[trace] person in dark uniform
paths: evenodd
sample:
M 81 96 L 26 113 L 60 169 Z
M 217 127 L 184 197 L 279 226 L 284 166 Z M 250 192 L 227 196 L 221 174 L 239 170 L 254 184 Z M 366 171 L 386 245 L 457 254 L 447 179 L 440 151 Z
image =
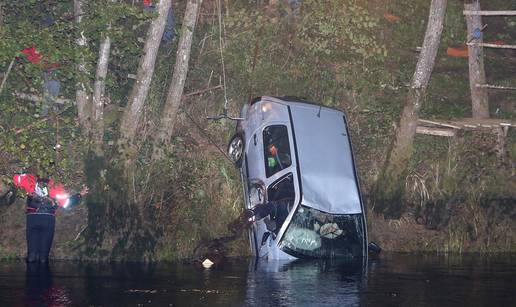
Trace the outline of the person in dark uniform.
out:
M 270 201 L 256 206 L 250 210 L 246 210 L 248 216 L 254 216 L 256 220 L 262 219 L 269 216 L 273 224 L 267 226 L 277 233 L 283 224 L 287 217 L 293 205 L 293 199 L 287 198 L 282 200 Z
M 47 262 L 53 239 L 55 227 L 55 219 L 56 213 L 59 208 L 70 208 L 78 204 L 83 196 L 88 193 L 88 188 L 84 187 L 81 192 L 70 196 L 65 190 L 62 184 L 58 183 L 51 179 L 41 178 L 31 174 L 22 173 L 13 175 L 13 185 L 17 188 L 24 190 L 27 194 L 26 209 L 26 220 L 27 262 Z
M 270 201 L 257 205 L 251 209 L 246 209 L 234 220 L 227 225 L 230 232 L 236 235 L 240 235 L 245 230 L 249 228 L 253 223 L 253 219 L 258 220 L 268 217 L 270 218 L 266 223 L 269 230 L 277 234 L 285 221 L 289 213 L 293 206 L 294 202 L 294 198 L 285 198 L 277 200 Z

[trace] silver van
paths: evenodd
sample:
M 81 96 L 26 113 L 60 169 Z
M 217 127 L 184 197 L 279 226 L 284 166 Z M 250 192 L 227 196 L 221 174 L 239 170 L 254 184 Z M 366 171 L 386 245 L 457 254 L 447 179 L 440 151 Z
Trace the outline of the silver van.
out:
M 236 132 L 228 146 L 228 155 L 240 170 L 244 191 L 245 209 L 252 210 L 257 215 L 250 217 L 249 237 L 252 252 L 256 257 L 274 259 L 321 258 L 341 257 L 346 258 L 365 257 L 367 253 L 367 239 L 365 215 L 359 187 L 345 114 L 341 111 L 295 98 L 263 96 L 255 99 L 241 109 L 241 118 L 237 122 Z M 262 210 L 264 205 L 271 205 L 269 210 Z

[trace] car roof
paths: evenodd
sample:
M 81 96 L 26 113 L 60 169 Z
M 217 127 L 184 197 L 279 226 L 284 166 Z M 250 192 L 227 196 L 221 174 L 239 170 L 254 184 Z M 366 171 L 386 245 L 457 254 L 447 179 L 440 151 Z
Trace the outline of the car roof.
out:
M 345 116 L 343 112 L 335 109 L 319 105 L 300 99 L 270 97 L 266 96 L 260 100 L 279 103 L 289 107 L 294 135 L 299 174 L 303 198 L 302 204 L 331 214 L 357 214 L 362 212 L 362 208 L 350 141 L 347 129 Z
M 257 97 L 251 100 L 251 104 L 253 104 L 260 101 L 265 102 L 273 102 L 277 103 L 294 108 L 299 107 L 311 108 L 319 110 L 320 108 L 330 110 L 333 112 L 338 112 L 344 116 L 344 113 L 340 110 L 327 106 L 322 105 L 311 101 L 301 97 L 291 96 L 283 96 L 279 97 L 271 96 L 260 96 L 262 97 Z

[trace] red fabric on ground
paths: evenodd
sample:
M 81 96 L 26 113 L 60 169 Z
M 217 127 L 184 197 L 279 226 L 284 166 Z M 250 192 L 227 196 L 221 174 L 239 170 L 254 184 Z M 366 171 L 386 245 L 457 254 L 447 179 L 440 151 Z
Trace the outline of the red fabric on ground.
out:
M 384 17 L 387 21 L 391 23 L 395 23 L 399 21 L 400 19 L 400 17 L 394 15 L 386 12 L 385 14 L 384 12 Z
M 36 50 L 34 46 L 33 47 L 29 47 L 22 50 L 21 49 L 21 53 L 25 55 L 26 59 L 34 64 L 38 64 L 40 61 L 41 56 Z

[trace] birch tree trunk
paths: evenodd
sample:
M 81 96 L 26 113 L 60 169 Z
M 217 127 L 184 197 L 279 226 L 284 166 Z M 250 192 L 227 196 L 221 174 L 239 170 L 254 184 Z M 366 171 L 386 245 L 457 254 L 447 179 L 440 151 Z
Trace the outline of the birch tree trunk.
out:
M 202 0 L 188 0 L 181 31 L 181 35 L 176 56 L 176 60 L 173 75 L 167 95 L 167 97 L 155 140 L 154 139 L 152 160 L 155 161 L 163 157 L 164 150 L 168 145 L 173 132 L 177 114 L 180 105 L 188 70 L 193 36 L 199 10 Z
M 98 61 L 96 73 L 96 77 L 94 85 L 92 119 L 92 138 L 94 145 L 94 151 L 99 156 L 103 155 L 104 118 L 103 114 L 104 112 L 104 104 L 105 82 L 107 74 L 109 61 L 111 42 L 109 36 L 106 36 L 100 44 Z
M 86 68 L 86 64 L 81 51 L 87 47 L 87 41 L 82 32 L 78 30 L 76 41 L 78 51 L 77 52 L 77 78 L 79 79 L 76 85 L 76 100 L 79 122 L 83 136 L 89 136 L 89 131 L 91 127 L 90 120 L 91 106 L 89 105 L 88 92 L 90 87 L 89 84 L 83 82 L 81 79 L 88 79 L 88 72 Z M 84 12 L 84 5 L 86 0 L 74 0 L 74 10 L 75 22 L 78 29 L 82 29 L 80 25 L 82 21 Z
M 147 34 L 147 39 L 144 47 L 143 54 L 140 60 L 135 84 L 132 89 L 130 96 L 121 121 L 119 147 L 121 151 L 124 151 L 132 145 L 141 116 L 143 107 L 150 87 L 154 71 L 156 59 L 160 43 L 164 30 L 168 12 L 171 7 L 171 0 L 160 0 L 157 5 L 158 16 L 152 22 Z
M 3 26 L 4 15 L 3 14 L 3 3 L 0 3 L 0 31 L 2 30 Z
M 406 171 L 408 163 L 411 157 L 413 140 L 416 132 L 418 117 L 418 113 L 421 108 L 428 84 L 434 65 L 441 37 L 446 9 L 447 0 L 432 0 L 431 3 L 428 23 L 422 48 L 411 83 L 406 101 L 397 131 L 394 145 L 390 153 L 389 159 L 376 194 L 379 194 L 381 199 L 380 204 L 375 204 L 380 210 L 385 209 L 385 206 L 401 206 L 401 200 L 404 184 L 401 182 L 402 176 Z M 395 211 L 400 208 L 394 208 Z
M 483 47 L 476 45 L 468 45 L 469 65 L 469 76 L 472 104 L 472 114 L 473 118 L 489 118 L 489 109 L 487 88 L 483 87 L 477 87 L 477 84 L 486 84 L 486 78 L 484 64 Z M 471 37 L 474 33 L 476 29 L 482 29 L 482 20 L 480 15 L 468 15 L 466 17 L 468 37 Z M 480 6 L 479 2 L 475 1 L 472 3 L 465 3 L 464 6 L 465 10 L 470 11 L 480 11 Z M 474 39 L 473 42 L 482 43 L 482 34 L 480 34 L 480 39 Z

